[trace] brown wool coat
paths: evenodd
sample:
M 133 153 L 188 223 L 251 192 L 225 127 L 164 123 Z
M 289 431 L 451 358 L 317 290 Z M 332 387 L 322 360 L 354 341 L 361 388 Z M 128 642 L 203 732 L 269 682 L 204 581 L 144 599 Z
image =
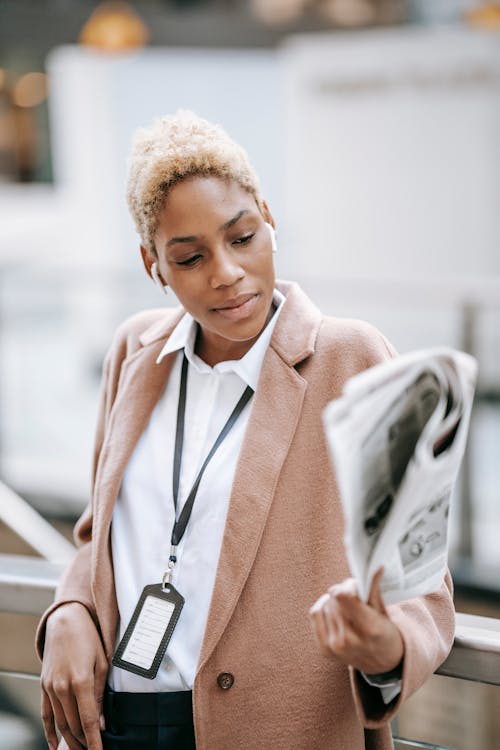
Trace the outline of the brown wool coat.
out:
M 342 512 L 321 427 L 321 411 L 330 399 L 339 396 L 346 378 L 392 355 L 387 343 L 375 329 L 365 323 L 324 318 L 295 284 L 278 284 L 287 298 L 267 351 L 235 477 L 211 606 L 193 693 L 197 750 L 387 750 L 393 747 L 388 722 L 403 701 L 427 679 L 447 655 L 453 641 L 454 617 L 449 578 L 438 593 L 390 607 L 390 614 L 404 635 L 405 653 L 401 695 L 385 708 L 378 690 L 369 687 L 356 672 L 320 654 L 307 619 L 310 606 L 332 584 L 350 576 L 343 548 Z M 154 362 L 183 311 L 161 310 L 144 311 L 124 323 L 119 329 L 105 363 L 101 408 L 98 422 L 92 500 L 75 529 L 80 549 L 60 585 L 55 603 L 41 621 L 38 640 L 39 653 L 43 650 L 44 624 L 49 613 L 63 602 L 77 600 L 87 607 L 98 626 L 109 660 L 114 646 L 117 617 L 110 546 L 110 523 L 124 468 L 164 387 L 175 355 L 167 356 L 159 366 Z M 234 674 L 234 685 L 226 691 L 218 687 L 217 676 L 224 671 Z

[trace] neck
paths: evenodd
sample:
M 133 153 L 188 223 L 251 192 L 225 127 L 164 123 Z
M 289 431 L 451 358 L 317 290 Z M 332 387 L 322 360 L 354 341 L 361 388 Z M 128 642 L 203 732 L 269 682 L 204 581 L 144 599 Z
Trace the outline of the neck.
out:
M 225 340 L 219 341 L 215 341 L 198 326 L 198 331 L 194 350 L 198 357 L 211 367 L 223 361 L 234 360 L 241 359 L 249 350 L 258 337 L 253 339 L 240 342 L 230 341 Z
M 223 361 L 236 360 L 243 358 L 257 340 L 274 314 L 276 307 L 273 302 L 266 318 L 265 324 L 257 336 L 251 339 L 240 341 L 234 341 L 223 338 L 206 331 L 198 324 L 194 350 L 198 357 L 211 367 Z

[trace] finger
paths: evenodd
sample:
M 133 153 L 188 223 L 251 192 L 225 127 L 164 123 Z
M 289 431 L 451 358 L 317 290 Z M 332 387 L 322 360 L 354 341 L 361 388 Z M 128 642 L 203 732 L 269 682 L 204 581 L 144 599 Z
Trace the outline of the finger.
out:
M 100 731 L 105 731 L 106 727 L 103 706 L 104 693 L 105 689 L 108 670 L 108 664 L 104 656 L 96 665 L 95 674 L 94 692 L 99 718 Z
M 71 684 L 64 682 L 57 686 L 55 692 L 55 696 L 59 703 L 64 716 L 66 727 L 65 731 L 71 734 L 74 739 L 78 742 L 80 746 L 86 747 L 85 739 L 85 735 L 81 720 L 79 703 L 75 692 L 80 689 L 78 685 L 78 681 L 74 678 Z M 63 733 L 62 727 L 60 725 L 61 733 Z
M 323 654 L 327 656 L 330 655 L 328 644 L 328 633 L 322 611 L 325 604 L 328 600 L 328 594 L 324 594 L 316 601 L 309 611 L 309 615 L 314 635 L 319 646 Z
M 344 594 L 356 597 L 358 596 L 356 581 L 352 578 L 348 578 L 341 582 L 333 585 L 328 589 L 328 593 L 332 595 Z
M 358 597 L 356 585 L 354 579 L 348 579 L 343 582 L 330 587 L 329 592 L 330 599 L 335 602 L 335 612 L 337 619 L 341 619 L 343 623 L 353 626 L 358 625 L 359 620 L 363 618 L 364 611 L 363 607 L 365 606 Z
M 335 601 L 337 621 L 342 624 L 342 630 L 346 643 L 350 643 L 368 641 L 377 633 L 380 628 L 380 618 L 388 616 L 384 613 L 382 613 L 369 604 L 363 602 L 356 596 L 345 591 L 330 596 Z
M 71 729 L 62 704 L 54 692 L 50 695 L 50 699 L 52 706 L 56 724 L 61 734 L 70 750 L 81 750 L 84 746 L 74 735 Z
M 333 654 L 345 664 L 351 664 L 357 657 L 360 651 L 360 638 L 350 619 L 339 602 L 339 597 L 330 597 L 330 603 L 324 608 L 324 613 L 328 629 L 328 641 L 331 652 Z M 340 599 L 344 595 L 340 594 Z M 356 599 L 359 606 L 359 600 Z
M 82 730 L 82 743 L 90 750 L 102 750 L 102 743 L 100 733 L 100 712 L 101 706 L 97 703 L 95 695 L 95 686 L 93 681 L 91 683 L 85 680 L 75 686 L 75 697 L 78 709 L 79 719 Z M 101 704 L 102 702 L 102 691 L 101 693 Z
M 45 691 L 45 690 L 42 686 L 41 693 L 41 713 L 44 732 L 50 750 L 56 750 L 58 742 L 55 725 L 54 715 L 51 703 L 49 697 Z
M 316 618 L 318 614 L 321 610 L 325 603 L 329 599 L 328 594 L 324 594 L 318 598 L 314 604 L 311 607 L 309 611 L 309 615 L 312 619 Z
M 386 609 L 380 589 L 380 584 L 384 574 L 384 567 L 382 566 L 377 570 L 371 583 L 370 592 L 368 599 L 368 604 L 382 614 L 386 614 Z
M 343 642 L 345 634 L 345 622 L 337 603 L 336 597 L 330 595 L 328 600 L 323 608 L 322 612 L 327 633 L 327 640 L 329 648 L 333 653 L 337 653 L 339 648 Z

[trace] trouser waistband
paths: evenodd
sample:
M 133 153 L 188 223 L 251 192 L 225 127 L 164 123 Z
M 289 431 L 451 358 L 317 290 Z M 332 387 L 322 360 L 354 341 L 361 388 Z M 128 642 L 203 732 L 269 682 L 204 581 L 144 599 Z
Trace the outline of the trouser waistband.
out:
M 116 692 L 106 686 L 103 709 L 105 716 L 111 716 L 127 725 L 146 726 L 150 725 L 163 726 L 172 726 L 193 725 L 192 691 L 188 691 L 153 693 L 138 693 Z

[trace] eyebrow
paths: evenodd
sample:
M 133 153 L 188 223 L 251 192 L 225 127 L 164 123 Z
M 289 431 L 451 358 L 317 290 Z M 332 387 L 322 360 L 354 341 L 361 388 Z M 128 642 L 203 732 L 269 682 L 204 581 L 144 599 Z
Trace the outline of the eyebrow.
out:
M 231 227 L 244 215 L 248 214 L 250 212 L 247 210 L 240 210 L 236 215 L 227 222 L 220 227 L 221 230 L 225 230 Z
M 199 238 L 199 236 L 191 235 L 192 236 L 177 237 L 173 237 L 167 242 L 166 247 L 170 247 L 175 244 L 180 243 L 188 243 L 197 241 Z M 241 210 L 219 228 L 219 231 L 227 230 L 231 227 L 243 216 L 249 213 L 249 211 L 245 209 L 246 210 Z

